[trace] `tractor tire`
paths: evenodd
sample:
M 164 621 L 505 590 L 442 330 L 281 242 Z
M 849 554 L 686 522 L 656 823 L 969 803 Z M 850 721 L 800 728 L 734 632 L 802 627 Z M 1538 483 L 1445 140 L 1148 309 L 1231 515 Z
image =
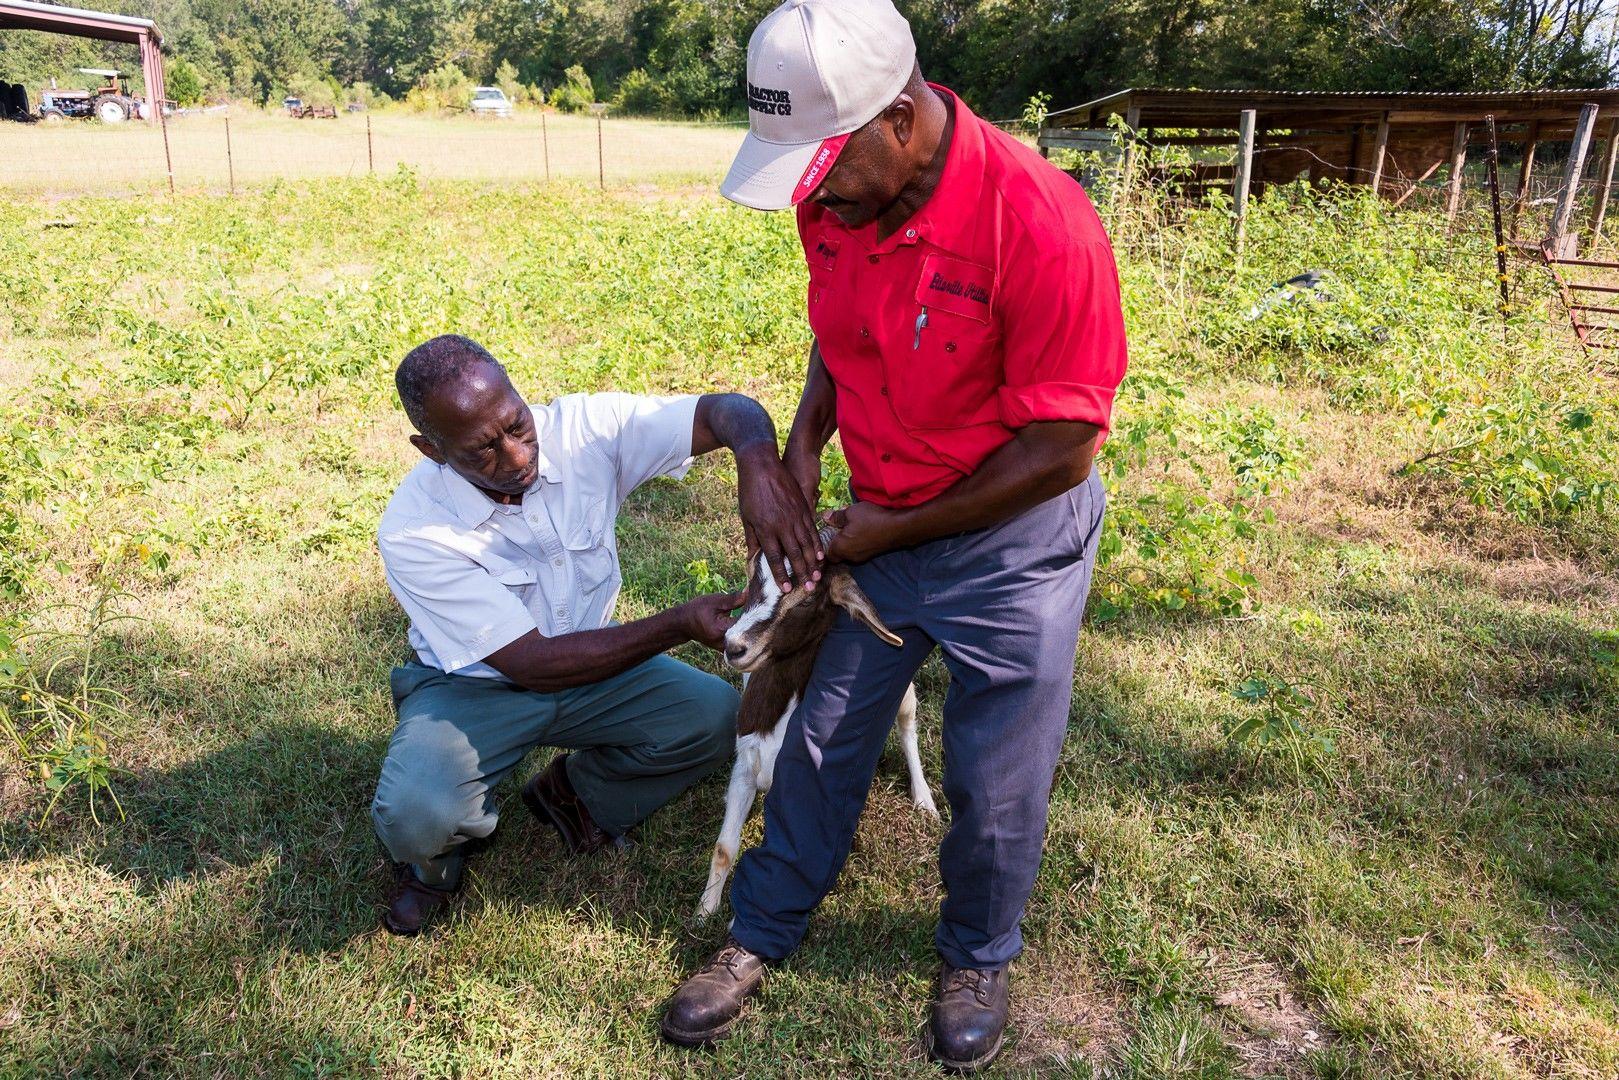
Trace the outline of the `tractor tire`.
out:
M 129 106 L 123 100 L 108 97 L 98 102 L 95 107 L 95 114 L 98 119 L 107 124 L 117 124 L 128 120 L 131 114 Z
M 44 108 L 40 114 L 40 120 L 45 123 L 50 124 L 57 124 L 65 122 L 67 118 L 66 114 L 59 109 L 53 108 Z
M 25 86 L 21 84 L 0 84 L 4 91 L 3 98 L 0 102 L 0 114 L 10 118 L 20 117 L 28 113 L 28 96 Z

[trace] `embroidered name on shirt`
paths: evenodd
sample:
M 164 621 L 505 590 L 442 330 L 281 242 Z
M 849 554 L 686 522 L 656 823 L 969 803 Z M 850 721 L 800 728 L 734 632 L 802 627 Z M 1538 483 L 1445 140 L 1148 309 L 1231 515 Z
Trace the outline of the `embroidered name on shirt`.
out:
M 833 269 L 840 245 L 829 243 L 826 239 L 822 238 L 816 241 L 815 252 L 826 269 Z
M 948 279 L 943 273 L 935 271 L 927 287 L 933 291 L 942 292 L 952 296 L 962 297 L 968 300 L 987 306 L 990 301 L 990 294 L 982 285 L 957 279 Z
M 786 116 L 791 115 L 790 91 L 759 87 L 749 82 L 747 86 L 748 96 L 748 108 L 765 115 L 775 115 Z

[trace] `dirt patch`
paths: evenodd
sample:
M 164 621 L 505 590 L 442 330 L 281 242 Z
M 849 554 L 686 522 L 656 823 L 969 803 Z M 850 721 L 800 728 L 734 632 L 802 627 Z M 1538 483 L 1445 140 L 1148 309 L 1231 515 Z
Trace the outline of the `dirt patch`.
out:
M 1129 1036 L 1123 999 L 1109 989 L 1078 960 L 1057 958 L 1032 949 L 1012 969 L 1011 1024 L 1017 1039 L 1003 1059 L 1006 1065 L 1036 1068 L 1081 1059 L 1099 1065 L 1116 1060 Z
M 1214 1000 L 1229 1022 L 1226 1037 L 1241 1059 L 1243 1075 L 1255 1077 L 1305 1077 L 1313 1074 L 1306 1064 L 1308 1055 L 1331 1043 L 1335 1036 L 1323 1019 L 1294 993 L 1290 976 L 1279 966 L 1265 959 L 1228 957 L 1215 965 L 1222 990 Z
M 1619 607 L 1619 581 L 1613 577 L 1592 573 L 1568 558 L 1526 558 L 1507 561 L 1481 568 L 1491 589 L 1504 598 L 1560 604 L 1578 603 L 1610 608 Z

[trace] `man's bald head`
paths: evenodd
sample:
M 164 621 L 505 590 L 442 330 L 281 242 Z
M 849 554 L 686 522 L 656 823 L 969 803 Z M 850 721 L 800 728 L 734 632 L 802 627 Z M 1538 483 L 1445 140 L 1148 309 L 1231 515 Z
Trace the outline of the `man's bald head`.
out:
M 447 334 L 430 339 L 408 352 L 396 370 L 395 380 L 400 399 L 407 416 L 417 431 L 436 443 L 444 434 L 435 427 L 432 405 L 435 399 L 441 395 L 453 398 L 470 382 L 510 384 L 503 365 L 481 345 L 461 335 Z
M 510 381 L 502 365 L 483 347 L 461 335 L 440 335 L 416 347 L 405 356 L 396 372 L 396 384 L 404 411 L 419 434 L 410 439 L 422 454 L 453 469 L 459 475 L 498 499 L 521 495 L 537 476 L 538 443 L 532 413 Z

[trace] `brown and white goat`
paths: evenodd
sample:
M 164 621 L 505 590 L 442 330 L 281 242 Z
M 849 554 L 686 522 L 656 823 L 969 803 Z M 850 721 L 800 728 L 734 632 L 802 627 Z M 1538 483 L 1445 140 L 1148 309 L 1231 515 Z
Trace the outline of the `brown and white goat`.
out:
M 800 701 L 822 641 L 836 619 L 836 607 L 841 607 L 888 644 L 899 647 L 902 641 L 883 624 L 870 601 L 844 566 L 828 563 L 815 590 L 782 593 L 762 555 L 749 582 L 747 607 L 726 635 L 726 661 L 746 674 L 737 723 L 736 757 L 728 787 L 724 819 L 713 854 L 709 876 L 697 910 L 697 919 L 705 919 L 718 909 L 725 880 L 737 857 L 742 829 L 757 796 L 768 793 L 789 718 Z M 939 815 L 919 762 L 916 725 L 917 701 L 914 686 L 908 687 L 897 712 L 897 723 L 909 775 L 912 801 L 919 810 L 936 820 Z M 823 531 L 822 544 L 830 543 L 830 532 Z

